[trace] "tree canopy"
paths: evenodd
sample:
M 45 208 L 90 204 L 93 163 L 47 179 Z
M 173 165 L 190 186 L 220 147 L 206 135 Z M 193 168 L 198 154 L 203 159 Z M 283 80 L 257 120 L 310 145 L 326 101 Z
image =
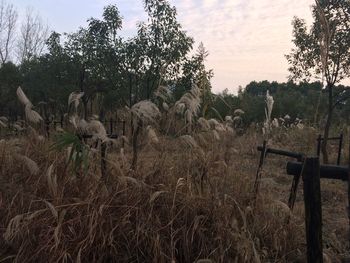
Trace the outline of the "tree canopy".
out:
M 322 149 L 324 157 L 324 161 L 327 162 L 327 140 L 333 117 L 334 108 L 348 98 L 350 94 L 348 90 L 343 90 L 334 94 L 334 87 L 344 79 L 350 77 L 350 32 L 349 28 L 350 24 L 349 16 L 350 4 L 350 0 L 316 0 L 312 8 L 313 16 L 313 22 L 310 29 L 308 30 L 305 20 L 295 17 L 293 21 L 293 41 L 294 47 L 289 55 L 286 56 L 290 66 L 289 70 L 291 73 L 290 79 L 308 81 L 312 78 L 320 78 L 324 84 L 324 88 L 328 94 L 328 102 L 327 119 L 324 131 L 324 139 Z

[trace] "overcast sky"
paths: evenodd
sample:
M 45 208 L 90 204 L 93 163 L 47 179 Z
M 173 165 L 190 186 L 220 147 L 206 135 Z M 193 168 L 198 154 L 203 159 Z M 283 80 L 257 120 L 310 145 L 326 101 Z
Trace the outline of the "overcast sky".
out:
M 292 28 L 291 23 L 293 16 L 299 16 L 311 22 L 311 12 L 310 7 L 314 0 L 170 0 L 171 4 L 176 6 L 178 14 L 178 19 L 190 36 L 194 37 L 197 46 L 201 40 L 210 54 L 206 63 L 207 67 L 213 69 L 215 76 L 212 83 L 215 93 L 227 88 L 230 92 L 236 92 L 239 85 L 246 86 L 250 81 L 269 80 L 286 81 L 288 75 L 286 59 L 284 57 L 291 49 Z M 104 6 L 111 3 L 117 5 L 123 17 L 123 36 L 127 37 L 135 34 L 136 23 L 147 19 L 143 10 L 143 0 L 11 0 L 6 0 L 15 5 L 22 15 L 27 7 L 33 7 L 48 23 L 51 29 L 61 33 L 74 31 L 80 26 L 85 26 L 88 17 L 100 17 Z

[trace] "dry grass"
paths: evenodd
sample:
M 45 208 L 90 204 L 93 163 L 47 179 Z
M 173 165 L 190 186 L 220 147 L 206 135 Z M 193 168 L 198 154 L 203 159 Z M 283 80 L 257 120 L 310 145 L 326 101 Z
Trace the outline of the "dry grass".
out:
M 141 150 L 137 171 L 128 171 L 131 156 L 130 149 L 125 147 L 125 158 L 116 151 L 111 151 L 108 157 L 108 178 L 100 181 L 99 155 L 90 155 L 88 172 L 79 177 L 65 166 L 66 154 L 48 150 L 51 143 L 24 138 L 0 143 L 0 262 L 299 262 L 303 262 L 305 254 L 305 245 L 302 196 L 299 192 L 295 210 L 291 212 L 285 204 L 288 197 L 291 178 L 284 174 L 285 159 L 270 156 L 264 171 L 261 192 L 254 204 L 252 197 L 252 191 L 258 155 L 255 149 L 261 138 L 253 130 L 241 137 L 220 133 L 220 140 L 215 140 L 211 134 L 193 135 L 199 147 L 193 147 L 182 140 L 159 136 L 159 144 L 149 144 Z M 349 249 L 346 242 L 346 198 L 345 185 L 341 183 L 322 182 L 324 209 L 324 230 L 326 254 L 335 261 Z M 271 145 L 308 153 L 314 151 L 315 131 L 305 131 L 276 132 L 272 138 Z M 15 158 L 19 155 L 28 157 L 38 164 L 39 171 L 33 174 L 24 163 Z

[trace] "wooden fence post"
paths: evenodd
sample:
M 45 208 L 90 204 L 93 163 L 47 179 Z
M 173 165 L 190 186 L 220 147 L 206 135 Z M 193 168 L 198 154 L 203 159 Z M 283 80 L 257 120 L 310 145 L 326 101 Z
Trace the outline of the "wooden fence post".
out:
M 101 146 L 100 152 L 101 150 L 101 172 L 102 180 L 105 180 L 106 178 L 106 173 L 107 167 L 106 156 L 107 146 L 105 142 L 101 141 L 101 145 L 100 148 Z
M 343 138 L 343 133 L 341 133 L 339 137 L 339 144 L 337 161 L 337 165 L 340 165 L 341 155 L 342 150 Z
M 63 114 L 61 114 L 60 123 L 61 128 L 63 129 L 63 126 L 64 118 Z
M 302 176 L 304 184 L 304 194 L 305 216 L 306 235 L 307 241 L 307 263 L 323 263 L 322 232 L 322 215 L 321 204 L 320 181 L 320 166 L 319 157 L 305 158 L 304 168 Z
M 322 137 L 320 133 L 317 139 L 317 153 L 316 153 L 318 157 L 320 157 L 321 147 Z
M 255 182 L 254 185 L 254 198 L 257 198 L 257 196 L 259 189 L 260 182 L 261 176 L 262 168 L 264 161 L 264 160 L 266 156 L 267 145 L 267 141 L 265 140 L 264 140 L 260 156 L 258 169 L 257 169 Z
M 45 120 L 45 131 L 48 138 L 50 137 L 50 121 L 47 117 Z
M 113 120 L 114 119 L 110 118 L 110 124 L 109 122 L 110 126 L 110 133 L 112 136 L 113 132 Z
M 298 187 L 301 175 L 301 174 L 297 175 L 294 175 L 290 192 L 290 195 L 288 201 L 288 205 L 291 210 L 293 210 L 296 198 L 297 192 Z M 303 161 L 303 158 L 298 158 L 298 161 L 301 162 Z
M 348 205 L 347 209 L 348 211 L 349 227 L 349 235 L 348 233 L 349 245 L 350 243 L 350 143 L 349 145 L 349 149 L 348 170 Z
M 126 130 L 126 123 L 124 119 L 122 122 L 123 136 L 125 136 Z M 125 142 L 123 141 L 125 141 L 123 137 L 122 142 L 122 148 L 124 148 L 125 144 Z

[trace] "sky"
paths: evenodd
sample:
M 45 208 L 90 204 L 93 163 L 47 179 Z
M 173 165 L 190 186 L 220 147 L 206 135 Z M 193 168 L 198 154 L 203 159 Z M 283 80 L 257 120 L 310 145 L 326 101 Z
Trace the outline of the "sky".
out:
M 195 49 L 201 41 L 209 52 L 209 56 L 206 62 L 206 68 L 214 70 L 214 77 L 212 83 L 214 92 L 220 92 L 227 88 L 229 92 L 236 93 L 239 86 L 245 87 L 249 82 L 265 80 L 283 82 L 287 81 L 288 73 L 288 65 L 284 56 L 289 53 L 292 47 L 292 27 L 291 22 L 294 16 L 305 18 L 307 22 L 311 23 L 311 6 L 315 0 L 168 0 L 177 8 L 178 20 L 186 32 L 196 40 Z M 137 22 L 147 20 L 143 7 L 143 0 L 6 0 L 11 3 L 19 10 L 20 18 L 24 14 L 27 7 L 33 8 L 49 24 L 50 29 L 60 32 L 73 32 L 81 26 L 87 26 L 86 20 L 91 17 L 100 18 L 104 7 L 109 4 L 116 4 L 123 18 L 123 26 L 122 35 L 126 38 L 135 34 Z

